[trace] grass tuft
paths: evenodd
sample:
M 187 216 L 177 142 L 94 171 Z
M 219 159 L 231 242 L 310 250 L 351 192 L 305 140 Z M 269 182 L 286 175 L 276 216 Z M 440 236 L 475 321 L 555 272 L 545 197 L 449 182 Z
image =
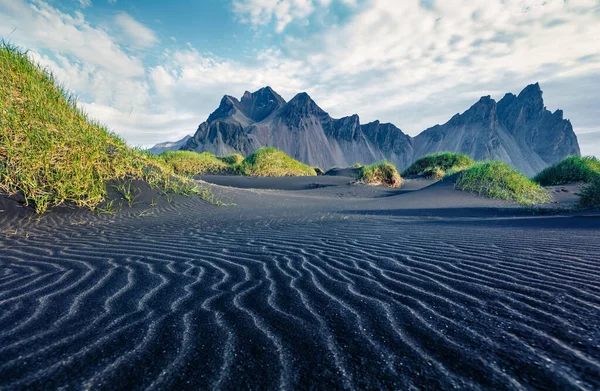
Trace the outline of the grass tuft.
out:
M 589 184 L 582 188 L 581 193 L 581 197 L 576 207 L 583 208 L 590 208 L 595 209 L 600 208 L 600 175 L 597 175 Z
M 497 161 L 486 161 L 477 163 L 470 168 L 462 171 L 454 187 L 460 190 L 469 191 L 490 198 L 507 200 L 516 202 L 525 205 L 543 204 L 549 201 L 550 197 L 540 185 L 527 178 L 522 174 L 503 162 Z
M 424 156 L 416 161 L 407 169 L 402 174 L 402 176 L 422 176 L 435 179 L 440 179 L 447 175 L 451 175 L 473 166 L 476 162 L 467 155 L 449 152 L 442 152 Z
M 233 169 L 231 165 L 218 158 L 214 154 L 207 152 L 198 153 L 191 151 L 167 151 L 157 156 L 167 164 L 171 166 L 176 173 L 184 175 L 195 175 L 218 174 L 223 174 L 232 173 Z
M 577 156 L 572 156 L 564 159 L 545 169 L 536 175 L 533 180 L 543 186 L 562 185 L 570 183 L 581 182 L 590 183 L 600 174 L 600 161 L 596 157 L 590 156 L 583 157 Z
M 313 167 L 313 168 L 318 176 L 320 176 L 325 175 L 325 171 L 319 167 Z
M 358 178 L 359 182 L 374 185 L 382 185 L 393 188 L 397 188 L 401 186 L 403 182 L 402 178 L 399 174 L 394 164 L 386 161 L 382 161 L 366 166 L 362 167 Z
M 269 147 L 261 149 L 247 157 L 240 165 L 240 172 L 242 175 L 255 176 L 279 177 L 288 176 L 317 176 L 315 169 L 307 165 L 293 159 L 283 152 L 275 148 Z
M 68 202 L 93 209 L 104 200 L 107 192 L 106 181 L 116 179 L 142 179 L 154 186 L 160 186 L 167 192 L 190 194 L 197 191 L 195 184 L 186 178 L 175 176 L 170 168 L 162 162 L 138 150 L 127 147 L 123 140 L 103 126 L 90 120 L 78 107 L 76 98 L 57 84 L 51 73 L 31 61 L 26 52 L 0 41 L 0 192 L 11 194 L 21 192 L 28 205 L 33 204 L 37 213 L 44 213 L 48 208 Z

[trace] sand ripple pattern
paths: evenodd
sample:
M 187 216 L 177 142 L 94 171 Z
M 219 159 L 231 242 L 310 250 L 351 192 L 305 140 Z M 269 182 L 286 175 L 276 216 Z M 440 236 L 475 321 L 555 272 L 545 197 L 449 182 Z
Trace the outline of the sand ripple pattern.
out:
M 41 389 L 62 387 L 105 389 L 496 389 L 598 390 L 600 386 L 600 246 L 597 230 L 542 230 L 392 219 L 328 221 L 306 223 L 274 222 L 266 225 L 238 226 L 216 231 L 194 225 L 191 216 L 188 221 L 175 220 L 137 226 L 118 224 L 58 228 L 49 234 L 0 238 L 0 389 Z

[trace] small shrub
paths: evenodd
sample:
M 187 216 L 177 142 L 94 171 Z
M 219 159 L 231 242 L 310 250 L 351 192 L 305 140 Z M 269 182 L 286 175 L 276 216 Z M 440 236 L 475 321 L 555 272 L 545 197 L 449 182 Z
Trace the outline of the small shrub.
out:
M 597 175 L 594 180 L 593 180 L 581 190 L 581 197 L 577 205 L 578 207 L 583 208 L 600 208 L 600 175 Z
M 584 182 L 588 183 L 594 180 L 600 173 L 600 161 L 596 157 L 590 156 L 583 157 L 577 156 L 571 156 L 560 161 L 538 173 L 534 178 L 534 181 L 544 186 L 560 185 L 577 182 Z
M 232 166 L 240 164 L 244 159 L 244 157 L 240 154 L 235 153 L 237 154 L 232 154 L 222 157 L 219 158 L 220 160 L 229 165 Z
M 465 191 L 469 191 L 490 198 L 507 200 L 517 202 L 524 205 L 528 205 L 539 204 L 548 202 L 550 197 L 540 185 L 527 178 L 504 162 L 496 161 L 485 161 L 477 163 L 470 168 L 463 171 L 455 184 L 455 188 Z
M 281 177 L 286 176 L 317 176 L 314 168 L 293 159 L 283 152 L 275 148 L 268 147 L 261 149 L 247 157 L 240 165 L 240 171 L 241 175 L 256 176 Z
M 227 173 L 231 171 L 231 167 L 211 153 L 207 152 L 198 153 L 191 151 L 167 151 L 157 156 L 171 166 L 176 173 L 186 175 L 195 175 L 218 174 Z
M 367 166 L 363 167 L 360 172 L 358 180 L 362 183 L 377 185 L 384 185 L 393 188 L 397 188 L 402 185 L 403 181 L 396 168 L 392 163 L 385 161 L 380 162 Z
M 474 165 L 475 161 L 465 154 L 461 154 L 448 152 L 442 152 L 424 156 L 416 161 L 407 169 L 402 174 L 402 176 L 422 176 L 435 179 L 440 179 L 447 175 L 453 174 L 468 168 Z

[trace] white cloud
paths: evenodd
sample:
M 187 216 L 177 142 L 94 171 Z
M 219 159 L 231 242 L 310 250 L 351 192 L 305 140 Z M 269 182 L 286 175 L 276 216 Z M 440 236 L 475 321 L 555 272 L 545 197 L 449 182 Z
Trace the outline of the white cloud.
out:
M 317 6 L 327 7 L 331 4 L 333 0 L 233 0 L 233 6 L 234 12 L 239 16 L 241 21 L 256 26 L 269 24 L 273 19 L 276 23 L 276 32 L 282 32 L 288 24 L 295 20 L 299 20 L 306 19 L 316 10 Z M 342 3 L 351 6 L 356 5 L 356 0 L 341 0 Z
M 125 53 L 107 32 L 99 28 L 92 27 L 80 12 L 76 12 L 72 15 L 63 13 L 44 2 L 39 1 L 29 4 L 22 0 L 0 0 L 0 36 L 8 36 L 15 27 L 10 40 L 32 50 L 38 50 L 42 49 L 73 56 L 90 67 L 107 70 L 123 77 L 130 77 L 143 76 L 145 71 L 142 61 Z
M 300 75 L 302 66 L 301 62 L 281 61 L 281 53 L 273 51 L 260 52 L 254 65 L 245 64 L 201 53 L 192 47 L 172 52 L 165 52 L 162 58 L 161 64 L 151 69 L 149 77 L 156 93 L 157 101 L 161 103 L 161 110 L 174 110 L 179 107 L 185 110 L 202 112 L 202 117 L 197 119 L 204 120 L 212 110 L 216 109 L 221 96 L 225 94 L 240 94 L 247 90 L 254 90 L 269 84 L 280 93 L 290 96 L 303 87 L 303 82 L 295 76 Z
M 91 0 L 78 0 L 81 7 L 84 8 L 91 6 Z
M 154 45 L 159 41 L 156 35 L 153 31 L 136 20 L 128 14 L 122 11 L 121 13 L 117 14 L 114 19 L 115 23 L 125 36 L 127 42 L 137 48 L 142 49 L 150 47 Z

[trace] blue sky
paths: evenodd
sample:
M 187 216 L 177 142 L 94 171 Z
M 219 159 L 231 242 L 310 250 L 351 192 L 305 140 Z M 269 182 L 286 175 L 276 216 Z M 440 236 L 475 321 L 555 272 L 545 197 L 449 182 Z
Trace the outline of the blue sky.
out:
M 125 138 L 130 144 L 149 146 L 161 141 L 175 140 L 193 132 L 217 106 L 223 94 L 238 96 L 269 84 L 287 100 L 305 90 L 332 116 L 337 117 L 358 113 L 364 123 L 376 119 L 393 123 L 412 136 L 437 123 L 444 123 L 456 113 L 464 111 L 481 96 L 490 95 L 499 100 L 505 92 L 517 93 L 529 83 L 540 82 L 548 110 L 563 109 L 578 134 L 583 153 L 600 155 L 600 5 L 600 0 L 200 0 L 45 0 L 0 0 L 0 36 L 30 50 L 32 58 L 53 71 L 59 81 L 79 95 L 81 108 Z

